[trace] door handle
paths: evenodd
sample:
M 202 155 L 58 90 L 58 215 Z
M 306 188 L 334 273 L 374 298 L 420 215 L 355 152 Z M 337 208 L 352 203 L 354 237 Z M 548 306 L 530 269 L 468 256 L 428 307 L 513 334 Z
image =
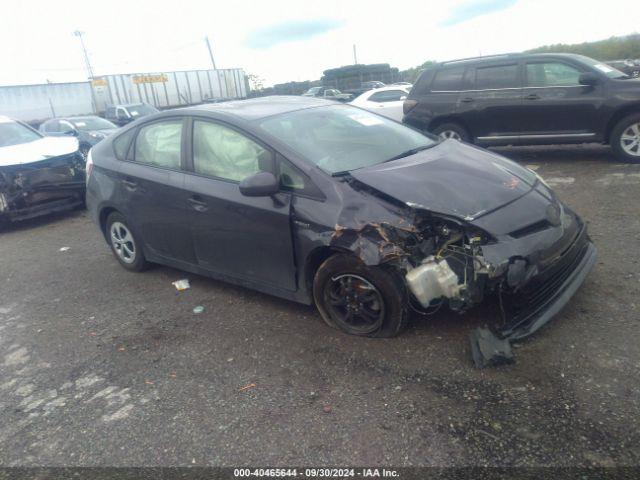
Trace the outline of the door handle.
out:
M 526 95 L 524 98 L 527 100 L 537 100 L 541 98 L 538 94 L 533 93 L 533 94 Z
M 208 208 L 208 204 L 204 201 L 202 200 L 200 196 L 193 196 L 188 199 L 188 202 L 193 209 L 199 212 L 203 212 L 207 210 Z
M 466 97 L 459 100 L 463 103 L 470 103 L 475 101 L 475 99 L 471 97 Z
M 139 185 L 135 182 L 130 180 L 123 179 L 122 182 L 122 183 L 127 189 L 132 190 L 136 190 L 138 186 Z

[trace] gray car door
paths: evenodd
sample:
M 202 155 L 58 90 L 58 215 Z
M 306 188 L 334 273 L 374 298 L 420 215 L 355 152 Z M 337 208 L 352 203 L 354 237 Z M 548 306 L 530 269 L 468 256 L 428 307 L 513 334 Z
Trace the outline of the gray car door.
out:
M 207 120 L 195 119 L 192 125 L 192 173 L 186 175 L 186 188 L 189 192 L 187 203 L 190 211 L 193 245 L 198 263 L 202 268 L 224 275 L 291 291 L 296 290 L 296 277 L 290 220 L 291 195 L 284 192 L 265 197 L 247 197 L 241 194 L 239 188 L 240 180 L 260 171 L 274 171 L 274 153 L 249 135 L 229 126 Z

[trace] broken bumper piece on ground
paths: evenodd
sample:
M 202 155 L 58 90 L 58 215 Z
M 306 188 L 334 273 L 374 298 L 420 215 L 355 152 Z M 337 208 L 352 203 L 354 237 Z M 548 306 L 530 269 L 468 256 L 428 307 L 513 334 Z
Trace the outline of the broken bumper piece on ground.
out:
M 569 261 L 563 270 L 556 272 L 555 279 L 557 290 L 543 303 L 533 309 L 525 310 L 508 324 L 495 333 L 485 327 L 477 329 L 471 333 L 470 337 L 472 356 L 476 367 L 481 368 L 515 362 L 511 350 L 511 343 L 524 339 L 533 334 L 551 320 L 566 304 L 582 284 L 593 267 L 597 259 L 597 250 L 591 242 L 586 242 L 584 250 L 576 253 Z

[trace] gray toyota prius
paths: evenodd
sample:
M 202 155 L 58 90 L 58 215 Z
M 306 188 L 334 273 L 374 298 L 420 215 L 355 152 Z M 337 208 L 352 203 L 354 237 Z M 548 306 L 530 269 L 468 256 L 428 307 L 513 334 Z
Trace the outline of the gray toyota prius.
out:
M 429 314 L 443 305 L 461 313 L 488 298 L 502 306 L 492 328 L 479 329 L 471 334 L 473 357 L 479 367 L 508 359 L 510 342 L 522 339 L 546 324 L 569 300 L 595 264 L 596 251 L 587 234 L 584 222 L 532 171 L 489 151 L 454 140 L 441 140 L 357 107 L 306 97 L 267 97 L 162 112 L 136 121 L 92 148 L 87 164 L 87 207 L 119 263 L 128 270 L 141 271 L 151 262 L 213 277 L 299 302 L 316 305 L 325 322 L 350 334 L 383 337 L 394 336 L 406 325 L 410 310 Z

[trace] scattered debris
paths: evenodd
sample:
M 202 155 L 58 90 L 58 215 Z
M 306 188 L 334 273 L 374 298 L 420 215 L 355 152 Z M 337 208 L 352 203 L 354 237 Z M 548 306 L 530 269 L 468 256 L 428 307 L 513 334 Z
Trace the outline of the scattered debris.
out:
M 472 355 L 475 365 L 479 368 L 484 368 L 490 366 L 495 366 L 503 364 L 510 364 L 515 362 L 513 357 L 509 340 L 500 338 L 487 328 L 478 328 L 471 333 L 470 336 Z
M 324 413 L 331 413 L 332 411 L 332 407 L 329 405 L 325 405 L 323 408 Z
M 173 284 L 178 291 L 182 291 L 190 288 L 190 283 L 188 279 L 182 279 L 171 283 Z
M 169 375 L 169 377 L 173 379 L 177 378 L 177 374 L 175 372 L 171 372 Z
M 70 247 L 64 246 L 66 247 L 62 247 L 58 250 L 61 252 L 64 252 L 70 250 Z
M 124 347 L 120 347 L 117 349 L 119 352 L 123 352 L 126 351 L 126 348 Z
M 193 313 L 195 314 L 199 314 L 203 313 L 205 309 L 204 306 L 197 306 L 193 308 Z
M 245 391 L 249 389 L 254 388 L 257 386 L 254 382 L 243 387 L 238 390 L 240 392 Z
M 149 385 L 153 385 L 155 383 L 149 380 L 145 380 L 145 384 Z

